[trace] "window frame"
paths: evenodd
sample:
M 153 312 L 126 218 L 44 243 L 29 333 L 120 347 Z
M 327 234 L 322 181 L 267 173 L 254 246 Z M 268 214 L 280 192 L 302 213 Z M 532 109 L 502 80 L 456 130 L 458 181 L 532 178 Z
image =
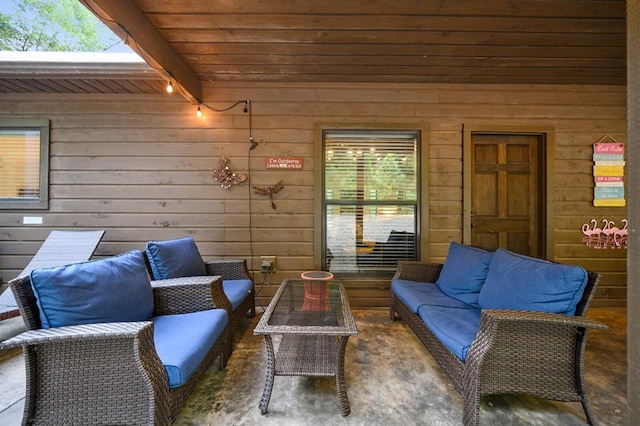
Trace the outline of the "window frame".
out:
M 323 269 L 327 264 L 327 231 L 325 194 L 326 196 L 325 179 L 325 133 L 330 132 L 352 131 L 371 132 L 397 131 L 402 132 L 415 132 L 417 136 L 416 170 L 417 176 L 416 181 L 417 199 L 415 203 L 415 248 L 417 260 L 428 258 L 428 246 L 426 241 L 421 237 L 423 229 L 427 229 L 428 215 L 428 192 L 424 191 L 427 186 L 428 167 L 427 142 L 428 129 L 424 123 L 416 124 L 409 123 L 397 124 L 391 124 L 371 123 L 359 125 L 341 123 L 343 124 L 316 124 L 314 133 L 316 166 L 314 176 L 316 181 L 314 211 L 314 228 L 319 238 L 314 239 L 314 264 L 316 268 Z M 340 272 L 339 275 L 345 278 L 350 277 L 382 277 L 389 271 L 370 271 L 362 270 L 358 272 Z
M 49 155 L 50 133 L 50 120 L 46 119 L 25 119 L 13 118 L 7 119 L 0 119 L 0 130 L 39 130 L 40 138 L 39 184 L 39 194 L 38 198 L 28 199 L 0 197 L 0 210 L 16 209 L 29 210 L 43 210 L 49 208 Z M 0 148 L 0 156 L 3 154 Z

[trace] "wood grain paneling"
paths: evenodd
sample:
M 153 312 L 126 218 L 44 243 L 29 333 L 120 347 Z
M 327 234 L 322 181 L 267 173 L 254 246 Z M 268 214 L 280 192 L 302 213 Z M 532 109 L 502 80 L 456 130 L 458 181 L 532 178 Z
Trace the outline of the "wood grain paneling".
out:
M 0 272 L 5 280 L 12 278 L 24 267 L 51 229 L 106 229 L 106 234 L 96 253 L 101 257 L 133 249 L 143 249 L 146 241 L 193 235 L 203 255 L 247 258 L 254 269 L 259 267 L 259 255 L 277 255 L 278 273 L 269 276 L 258 300 L 266 304 L 283 278 L 298 276 L 300 272 L 317 267 L 313 241 L 320 235 L 314 227 L 314 171 L 322 162 L 314 157 L 314 126 L 318 123 L 425 123 L 429 130 L 424 140 L 429 153 L 428 203 L 429 228 L 420 230 L 428 245 L 429 260 L 443 262 L 450 242 L 462 240 L 462 125 L 541 127 L 554 130 L 554 235 L 556 260 L 603 272 L 604 276 L 594 304 L 602 306 L 624 306 L 626 288 L 626 252 L 589 249 L 582 241 L 581 226 L 591 218 L 619 220 L 626 217 L 626 208 L 593 208 L 592 144 L 607 133 L 626 143 L 625 90 L 623 86 L 474 85 L 436 84 L 205 83 L 205 103 L 220 108 L 242 99 L 251 99 L 253 136 L 259 147 L 249 152 L 248 116 L 240 107 L 224 113 L 206 111 L 204 119 L 196 119 L 194 106 L 175 96 L 163 95 L 8 95 L 0 99 L 0 117 L 51 119 L 51 198 L 49 211 L 36 212 L 0 210 Z M 387 304 L 389 280 L 346 281 L 353 306 L 378 306 Z M 250 181 L 226 191 L 217 186 L 210 176 L 221 154 L 228 155 L 235 171 L 249 175 Z M 266 171 L 263 159 L 268 156 L 303 156 L 303 171 Z M 286 187 L 273 198 L 277 208 L 273 211 L 267 198 L 253 194 L 249 185 L 271 185 L 282 179 Z M 22 225 L 22 216 L 42 215 L 43 226 Z M 258 270 L 255 283 L 260 286 L 264 278 Z
M 143 52 L 176 78 L 185 63 L 201 81 L 322 82 L 508 83 L 597 84 L 625 84 L 626 57 L 625 44 L 625 2 L 621 0 L 586 1 L 560 0 L 519 2 L 496 0 L 479 2 L 471 0 L 446 0 L 435 2 L 400 2 L 392 0 L 367 1 L 363 0 L 310 2 L 244 0 L 229 2 L 197 0 L 86 0 L 82 2 L 136 50 Z M 182 85 L 189 88 L 191 78 Z

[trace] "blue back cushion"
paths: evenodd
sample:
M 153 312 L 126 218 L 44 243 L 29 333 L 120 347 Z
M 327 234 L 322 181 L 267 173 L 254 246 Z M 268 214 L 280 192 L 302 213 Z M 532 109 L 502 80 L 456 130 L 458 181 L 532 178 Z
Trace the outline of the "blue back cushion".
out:
M 587 271 L 578 266 L 558 264 L 543 260 L 521 255 L 499 248 L 493 255 L 486 281 L 480 293 L 479 300 L 480 307 L 484 309 L 503 309 L 524 310 L 574 315 L 577 304 L 581 298 L 587 283 L 588 277 Z
M 478 308 L 478 298 L 481 289 L 486 279 L 493 253 L 481 249 L 460 244 L 456 242 L 451 242 L 449 249 L 448 254 L 436 284 L 442 292 L 450 296 Z
M 146 251 L 154 280 L 194 276 L 202 276 L 206 275 L 206 267 L 194 241 L 189 235 L 178 239 L 159 241 L 149 241 L 146 246 Z
M 142 253 L 136 250 L 113 257 L 59 267 L 33 270 L 30 275 L 30 279 L 40 312 L 42 328 L 58 327 L 72 325 L 108 322 L 133 321 L 149 320 L 152 316 L 154 304 L 152 290 L 147 273 Z

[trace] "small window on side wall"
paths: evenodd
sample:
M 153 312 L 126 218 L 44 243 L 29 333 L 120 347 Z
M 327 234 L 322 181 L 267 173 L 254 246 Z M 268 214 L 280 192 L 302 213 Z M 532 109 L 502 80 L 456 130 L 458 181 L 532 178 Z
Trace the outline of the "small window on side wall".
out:
M 48 209 L 49 144 L 49 120 L 27 119 L 0 119 L 0 209 Z

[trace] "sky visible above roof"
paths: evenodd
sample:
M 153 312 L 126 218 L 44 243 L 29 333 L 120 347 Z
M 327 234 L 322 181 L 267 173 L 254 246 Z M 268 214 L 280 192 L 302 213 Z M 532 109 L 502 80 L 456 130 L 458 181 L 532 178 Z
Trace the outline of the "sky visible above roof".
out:
M 71 32 L 67 31 L 60 25 L 47 17 L 40 16 L 37 12 L 39 6 L 45 8 L 53 6 L 52 14 L 60 14 L 63 18 L 73 12 L 69 7 L 84 8 L 77 0 L 1 0 L 0 5 L 0 14 L 9 17 L 12 26 L 23 33 L 32 30 L 37 37 L 37 31 L 42 31 L 47 35 L 60 40 L 60 43 L 67 46 L 83 44 L 75 41 L 84 35 L 80 26 L 72 28 Z M 135 54 L 121 39 L 110 31 L 105 25 L 89 12 L 82 9 L 82 13 L 88 16 L 86 20 L 90 24 L 95 25 L 95 30 L 100 48 L 87 48 L 91 51 L 114 53 L 130 53 Z M 17 48 L 7 49 L 17 51 L 21 50 L 38 51 L 49 50 L 60 51 L 56 49 L 30 47 L 25 49 Z M 0 47 L 10 43 L 2 43 L 2 37 L 8 37 L 7 32 L 0 31 Z M 86 42 L 85 47 L 77 50 L 87 51 Z M 69 50 L 68 47 L 60 50 Z M 89 28 L 87 34 L 93 29 Z

